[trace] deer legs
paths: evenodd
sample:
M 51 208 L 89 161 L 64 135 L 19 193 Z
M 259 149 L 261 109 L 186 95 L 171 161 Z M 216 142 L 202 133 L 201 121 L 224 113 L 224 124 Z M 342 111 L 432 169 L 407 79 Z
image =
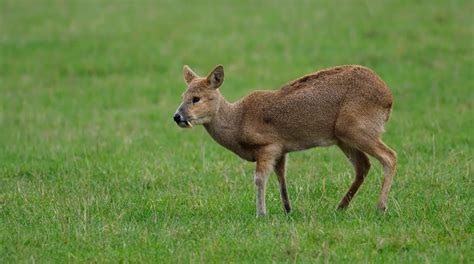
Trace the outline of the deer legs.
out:
M 291 207 L 288 195 L 285 176 L 286 172 L 286 154 L 284 154 L 277 160 L 275 165 L 274 170 L 278 178 L 280 189 L 281 198 L 283 207 L 286 213 L 288 213 L 291 211 Z
M 342 150 L 353 165 L 355 170 L 355 178 L 350 188 L 342 199 L 337 209 L 343 209 L 347 208 L 350 202 L 358 190 L 360 186 L 363 182 L 370 168 L 370 162 L 366 154 L 341 142 L 339 144 L 340 149 Z
M 343 209 L 347 208 L 350 202 L 363 182 L 370 168 L 370 163 L 367 154 L 372 156 L 379 160 L 384 168 L 384 179 L 378 204 L 378 208 L 382 210 L 386 209 L 387 200 L 396 166 L 396 153 L 383 143 L 379 137 L 372 140 L 367 140 L 367 137 L 358 137 L 352 138 L 347 137 L 340 137 L 341 140 L 338 145 L 355 167 L 355 178 L 351 186 L 341 201 L 338 208 Z M 291 207 L 288 195 L 285 176 L 286 162 L 286 154 L 282 154 L 275 148 L 267 148 L 259 152 L 257 159 L 254 181 L 256 186 L 256 198 L 257 216 L 263 216 L 266 214 L 265 197 L 266 187 L 269 174 L 274 170 L 278 178 L 280 189 L 280 193 L 283 207 L 286 213 L 291 212 Z
M 286 165 L 286 154 L 282 154 L 278 147 L 267 146 L 266 148 L 259 151 L 259 155 L 257 157 L 255 176 L 256 193 L 257 197 L 256 198 L 257 216 L 262 216 L 266 214 L 265 197 L 266 186 L 269 174 L 274 170 L 277 176 L 279 182 L 281 198 L 283 207 L 286 213 L 290 212 L 291 208 L 286 185 L 285 173 Z
M 266 213 L 265 198 L 266 186 L 269 174 L 273 168 L 274 164 L 274 159 L 268 160 L 261 159 L 257 161 L 255 175 L 254 179 L 257 191 L 256 208 L 257 206 L 257 216 L 264 216 Z

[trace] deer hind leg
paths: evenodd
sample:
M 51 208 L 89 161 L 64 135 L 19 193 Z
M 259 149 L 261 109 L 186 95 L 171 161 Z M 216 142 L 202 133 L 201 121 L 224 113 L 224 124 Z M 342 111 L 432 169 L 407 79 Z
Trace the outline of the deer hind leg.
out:
M 370 162 L 367 156 L 362 152 L 342 142 L 341 141 L 338 145 L 341 150 L 342 150 L 349 160 L 353 165 L 355 170 L 355 177 L 353 182 L 350 188 L 342 199 L 337 209 L 346 209 L 352 199 L 355 195 L 367 175 L 370 168 Z
M 284 209 L 287 214 L 291 211 L 290 199 L 289 201 L 288 195 L 285 176 L 286 172 L 286 154 L 282 156 L 276 161 L 274 169 L 279 181 L 281 198 Z
M 391 149 L 379 139 L 375 144 L 372 154 L 368 153 L 379 160 L 379 162 L 383 165 L 384 171 L 384 179 L 380 196 L 378 204 L 378 208 L 383 211 L 385 211 L 387 207 L 387 200 L 390 189 L 392 184 L 393 176 L 395 175 L 396 169 L 397 160 L 397 156 L 396 152 Z
M 396 170 L 397 156 L 395 152 L 382 142 L 382 140 L 378 137 L 373 139 L 362 133 L 357 136 L 352 138 L 343 138 L 344 142 L 376 158 L 382 165 L 384 169 L 384 178 L 378 204 L 378 208 L 383 211 L 385 211 L 387 207 L 387 202 L 388 194 L 390 190 L 394 174 Z
M 339 116 L 336 126 L 335 132 L 338 139 L 344 143 L 377 159 L 382 165 L 384 169 L 384 178 L 381 192 L 378 204 L 378 208 L 384 211 L 387 207 L 387 201 L 388 195 L 396 169 L 397 157 L 396 152 L 391 149 L 381 141 L 380 135 L 383 130 L 383 122 L 380 122 L 381 118 L 376 115 L 360 116 L 356 117 L 346 113 Z

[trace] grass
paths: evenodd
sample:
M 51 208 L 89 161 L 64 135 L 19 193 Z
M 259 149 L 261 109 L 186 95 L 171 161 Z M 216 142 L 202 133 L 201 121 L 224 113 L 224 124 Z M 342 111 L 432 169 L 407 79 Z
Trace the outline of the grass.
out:
M 297 1 L 235 1 L 231 3 L 192 1 L 0 1 L 0 262 L 371 262 L 399 262 L 472 263 L 474 259 L 473 219 L 474 205 L 473 160 L 474 74 L 472 1 Z M 274 89 L 291 80 L 315 70 L 340 64 L 362 64 L 374 69 L 392 89 L 396 103 L 384 139 L 399 155 L 399 163 L 386 214 L 379 214 L 375 208 L 382 179 L 380 166 L 376 161 L 367 179 L 346 213 L 334 209 L 352 181 L 352 168 L 337 148 L 323 148 L 290 154 L 288 171 L 289 191 L 294 210 L 288 217 L 284 215 L 280 205 L 276 177 L 272 175 L 267 194 L 268 218 L 255 218 L 253 164 L 244 162 L 212 141 L 202 127 L 182 131 L 173 122 L 172 117 L 185 87 L 181 74 L 182 64 L 188 64 L 203 75 L 216 64 L 224 64 L 226 71 L 226 80 L 221 90 L 228 100 L 234 101 L 256 89 Z

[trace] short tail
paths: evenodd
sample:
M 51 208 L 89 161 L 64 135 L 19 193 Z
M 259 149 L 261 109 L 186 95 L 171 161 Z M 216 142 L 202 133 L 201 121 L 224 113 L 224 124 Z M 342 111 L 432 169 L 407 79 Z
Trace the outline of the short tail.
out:
M 387 122 L 389 120 L 391 113 L 392 107 L 392 103 L 390 103 L 387 107 L 386 109 L 384 121 Z

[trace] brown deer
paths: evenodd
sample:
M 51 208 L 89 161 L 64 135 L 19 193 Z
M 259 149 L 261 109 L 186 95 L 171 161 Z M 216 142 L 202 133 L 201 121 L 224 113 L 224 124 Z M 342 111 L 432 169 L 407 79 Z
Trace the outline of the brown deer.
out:
M 384 167 L 384 179 L 378 205 L 379 210 L 386 210 L 387 199 L 396 167 L 397 154 L 381 141 L 381 135 L 384 130 L 384 123 L 388 120 L 392 105 L 392 95 L 385 83 L 371 70 L 363 66 L 353 65 L 340 66 L 322 70 L 302 77 L 287 84 L 275 91 L 256 91 L 234 103 L 227 102 L 218 89 L 224 81 L 224 67 L 219 65 L 205 77 L 200 77 L 185 65 L 183 70 L 184 78 L 188 87 L 182 95 L 182 102 L 174 116 L 175 121 L 182 129 L 202 124 L 215 141 L 247 161 L 257 162 L 254 178 L 257 191 L 257 216 L 266 215 L 265 194 L 268 175 L 274 170 L 278 178 L 283 206 L 286 213 L 290 212 L 291 208 L 286 185 L 285 173 L 287 153 L 322 146 L 337 145 L 344 153 L 355 168 L 355 178 L 350 188 L 341 201 L 338 208 L 343 209 L 347 207 L 362 183 L 370 168 L 370 163 L 367 155 L 374 156 Z

